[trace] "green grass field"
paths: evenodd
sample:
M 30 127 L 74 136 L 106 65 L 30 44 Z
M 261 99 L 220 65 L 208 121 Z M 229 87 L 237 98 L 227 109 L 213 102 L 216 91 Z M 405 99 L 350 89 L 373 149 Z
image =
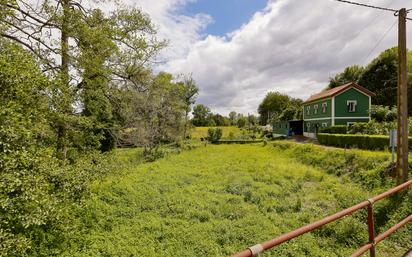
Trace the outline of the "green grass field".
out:
M 88 200 L 76 219 L 77 230 L 73 230 L 73 238 L 65 256 L 227 256 L 259 242 L 267 240 L 364 200 L 372 195 L 358 184 L 313 167 L 299 163 L 280 147 L 256 145 L 210 145 L 193 150 L 171 155 L 152 163 L 126 166 L 101 182 L 94 184 L 92 197 Z M 348 256 L 359 246 L 367 242 L 367 228 L 364 219 L 366 212 L 360 212 L 355 216 L 346 218 L 342 221 L 329 225 L 322 229 L 301 237 L 267 252 L 262 256 Z M 378 256 L 401 256 L 406 249 L 403 241 L 388 240 L 378 246 Z M 121 161 L 125 162 L 135 154 L 137 150 L 122 150 L 118 154 Z
M 198 139 L 207 137 L 207 134 L 209 127 L 194 127 L 191 131 L 191 135 L 193 139 Z M 242 134 L 242 130 L 239 128 L 235 126 L 230 126 L 226 127 L 219 127 L 223 129 L 223 133 L 222 137 L 225 138 L 229 137 L 229 133 L 233 133 L 234 136 L 237 136 Z

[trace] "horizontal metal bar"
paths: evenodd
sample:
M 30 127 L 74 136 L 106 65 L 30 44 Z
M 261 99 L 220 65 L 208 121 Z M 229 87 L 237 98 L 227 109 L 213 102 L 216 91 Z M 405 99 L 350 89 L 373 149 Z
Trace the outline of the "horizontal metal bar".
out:
M 379 243 L 387 237 L 399 229 L 404 226 L 408 223 L 412 221 L 412 215 L 409 216 L 403 220 L 386 231 L 379 235 L 375 238 L 375 244 L 377 244 Z
M 357 257 L 361 256 L 374 246 L 372 243 L 369 243 L 365 245 L 360 248 L 354 253 L 349 257 Z
M 375 244 L 369 243 L 365 245 L 360 248 L 354 253 L 349 257 L 358 257 L 364 254 L 365 253 L 375 245 L 376 245 L 403 226 L 412 221 L 412 215 L 409 216 L 383 233 L 375 237 Z
M 404 189 L 412 185 L 412 180 L 409 181 L 385 192 L 351 207 L 313 223 L 307 225 L 275 238 L 261 243 L 264 251 L 269 249 L 275 246 L 283 243 L 301 235 L 314 230 L 325 225 L 359 210 L 384 198 L 395 193 Z M 252 252 L 248 249 L 235 254 L 230 257 L 253 257 Z M 366 249 L 366 251 L 372 247 L 372 246 Z

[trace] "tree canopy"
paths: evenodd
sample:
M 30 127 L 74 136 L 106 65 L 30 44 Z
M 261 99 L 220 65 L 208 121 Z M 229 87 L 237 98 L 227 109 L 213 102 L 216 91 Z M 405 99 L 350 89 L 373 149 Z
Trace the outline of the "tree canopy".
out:
M 261 125 L 265 125 L 270 123 L 276 120 L 280 120 L 300 119 L 302 114 L 301 108 L 302 100 L 293 98 L 285 94 L 277 92 L 269 92 L 265 97 L 258 107 L 258 111 L 260 118 Z

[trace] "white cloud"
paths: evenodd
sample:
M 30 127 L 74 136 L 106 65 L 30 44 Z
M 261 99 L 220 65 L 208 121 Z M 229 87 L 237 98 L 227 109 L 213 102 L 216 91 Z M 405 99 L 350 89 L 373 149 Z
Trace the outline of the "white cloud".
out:
M 136 6 L 141 7 L 143 11 L 149 14 L 158 31 L 159 38 L 169 40 L 169 48 L 162 52 L 162 57 L 170 60 L 181 57 L 187 54 L 193 44 L 202 39 L 202 32 L 211 21 L 212 23 L 212 19 L 209 15 L 200 13 L 193 16 L 179 14 L 180 9 L 186 5 L 197 0 L 138 0 L 133 2 Z
M 350 64 L 365 64 L 383 50 L 397 44 L 396 25 L 370 57 L 366 60 L 367 55 L 376 43 L 397 19 L 390 13 L 343 4 L 330 0 L 274 0 L 269 2 L 265 10 L 256 13 L 248 23 L 224 37 L 208 36 L 202 38 L 202 31 L 212 19 L 203 13 L 192 17 L 179 15 L 178 9 L 192 0 L 139 0 L 138 2 L 152 17 L 159 27 L 159 31 L 162 36 L 170 38 L 171 46 L 168 54 L 169 60 L 162 68 L 174 73 L 192 73 L 201 89 L 199 101 L 211 107 L 213 111 L 226 114 L 232 110 L 240 112 L 255 112 L 259 103 L 268 91 L 275 90 L 283 92 L 295 97 L 306 98 L 324 88 L 328 82 L 328 78 Z M 387 6 L 392 0 L 375 0 L 373 4 Z M 404 1 L 396 0 L 392 2 L 391 8 L 400 8 Z

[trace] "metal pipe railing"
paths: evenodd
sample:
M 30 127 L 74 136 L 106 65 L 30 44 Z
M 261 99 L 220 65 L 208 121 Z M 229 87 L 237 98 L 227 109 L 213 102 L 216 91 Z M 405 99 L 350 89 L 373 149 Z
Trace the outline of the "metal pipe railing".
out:
M 350 257 L 360 256 L 370 249 L 370 256 L 375 257 L 375 246 L 384 239 L 397 230 L 412 220 L 412 214 L 385 232 L 375 237 L 375 232 L 373 210 L 373 204 L 378 201 L 379 201 L 388 196 L 407 188 L 412 185 L 412 180 L 410 180 L 381 194 L 334 214 L 316 222 L 307 225 L 275 238 L 256 245 L 236 254 L 232 255 L 232 257 L 250 257 L 257 256 L 258 254 L 301 235 L 312 231 L 325 225 L 349 215 L 363 208 L 368 207 L 368 221 L 369 243 L 362 247 Z

